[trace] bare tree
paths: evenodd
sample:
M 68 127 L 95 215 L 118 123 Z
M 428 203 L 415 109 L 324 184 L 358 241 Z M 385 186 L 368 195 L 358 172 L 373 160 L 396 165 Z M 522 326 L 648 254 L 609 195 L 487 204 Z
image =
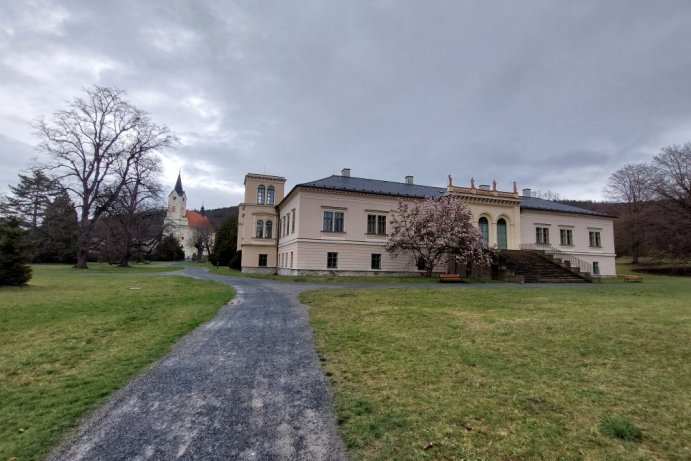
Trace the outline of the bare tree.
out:
M 686 219 L 691 219 L 691 143 L 687 143 L 682 146 L 675 145 L 664 147 L 658 155 L 654 157 L 653 165 L 657 174 L 657 180 L 655 190 L 661 198 L 666 199 L 675 204 L 680 212 L 686 216 Z
M 178 140 L 167 127 L 155 124 L 147 114 L 124 100 L 124 90 L 95 86 L 85 90 L 86 95 L 70 102 L 67 109 L 55 113 L 49 121 L 39 120 L 35 126 L 38 136 L 42 139 L 38 147 L 50 158 L 44 167 L 51 170 L 72 195 L 79 212 L 79 239 L 76 268 L 86 268 L 94 227 L 105 213 L 121 195 L 129 180 L 133 166 L 139 161 L 153 157 L 155 153 L 172 147 Z
M 686 257 L 691 254 L 691 235 L 689 231 L 691 224 L 691 143 L 687 143 L 682 146 L 675 145 L 664 147 L 654 159 L 652 164 L 655 170 L 655 188 L 659 201 L 661 219 L 656 219 L 657 231 L 654 236 L 661 251 L 661 256 L 677 258 Z
M 213 228 L 208 220 L 204 220 L 199 224 L 192 226 L 192 243 L 197 251 L 197 259 L 202 261 L 204 252 L 211 255 L 211 251 L 214 241 L 214 237 L 215 233 Z
M 645 238 L 645 228 L 648 224 L 646 216 L 655 195 L 654 179 L 655 175 L 654 169 L 650 164 L 641 163 L 626 165 L 612 174 L 604 191 L 609 199 L 626 204 L 626 212 L 624 216 L 620 216 L 620 220 L 623 221 L 626 239 L 634 264 L 637 264 Z
M 107 234 L 103 240 L 105 258 L 111 263 L 127 266 L 131 260 L 139 262 L 147 260 L 148 253 L 155 245 L 162 231 L 161 209 L 158 203 L 162 189 L 157 179 L 161 169 L 156 157 L 148 156 L 134 160 L 128 179 L 123 177 L 125 183 L 120 195 L 112 204 L 105 214 L 104 224 Z
M 552 201 L 560 201 L 561 199 L 559 193 L 554 192 L 550 190 L 544 191 L 545 192 L 538 190 L 533 192 L 533 197 Z

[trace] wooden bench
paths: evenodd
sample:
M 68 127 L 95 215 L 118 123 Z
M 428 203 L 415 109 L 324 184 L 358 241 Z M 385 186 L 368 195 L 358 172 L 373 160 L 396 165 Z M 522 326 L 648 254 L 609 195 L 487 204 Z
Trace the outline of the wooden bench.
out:
M 461 278 L 460 274 L 440 274 L 439 277 L 439 281 L 442 282 L 461 282 Z
M 638 283 L 642 283 L 642 278 L 641 276 L 633 275 L 624 275 L 624 277 L 625 281 L 630 282 Z

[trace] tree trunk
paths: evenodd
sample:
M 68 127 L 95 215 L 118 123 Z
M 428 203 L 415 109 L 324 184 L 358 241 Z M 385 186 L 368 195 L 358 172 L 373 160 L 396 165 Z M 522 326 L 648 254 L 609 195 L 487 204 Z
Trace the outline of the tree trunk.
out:
M 82 211 L 82 217 L 80 224 L 77 253 L 77 261 L 74 268 L 83 269 L 88 269 L 87 262 L 89 250 L 90 236 L 90 223 L 88 220 L 88 216 Z
M 88 251 L 87 251 L 80 245 L 77 252 L 77 261 L 75 265 L 74 264 L 74 268 L 83 269 L 88 269 L 87 263 Z

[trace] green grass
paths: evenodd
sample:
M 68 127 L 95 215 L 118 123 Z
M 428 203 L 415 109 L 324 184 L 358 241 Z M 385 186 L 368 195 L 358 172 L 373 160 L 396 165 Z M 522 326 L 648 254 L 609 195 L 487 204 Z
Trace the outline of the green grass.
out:
M 608 415 L 603 417 L 600 424 L 600 432 L 607 436 L 619 438 L 625 440 L 634 440 L 638 441 L 642 439 L 642 433 L 630 420 L 614 415 Z
M 52 446 L 84 416 L 144 367 L 166 352 L 175 340 L 214 315 L 220 306 L 233 297 L 232 289 L 218 284 L 181 277 L 147 275 L 155 271 L 178 269 L 174 267 L 149 265 L 126 268 L 95 264 L 87 271 L 60 265 L 34 265 L 34 276 L 28 287 L 0 287 L 0 459 L 34 460 L 43 459 Z
M 302 302 L 308 304 L 317 347 L 332 384 L 340 432 L 354 460 L 466 459 L 471 460 L 596 460 L 691 459 L 691 342 L 691 279 L 645 275 L 642 284 L 624 283 L 620 278 L 600 284 L 556 287 L 529 287 L 465 286 L 450 290 L 435 287 L 355 289 L 303 293 Z M 601 432 L 605 426 L 624 436 L 612 437 Z

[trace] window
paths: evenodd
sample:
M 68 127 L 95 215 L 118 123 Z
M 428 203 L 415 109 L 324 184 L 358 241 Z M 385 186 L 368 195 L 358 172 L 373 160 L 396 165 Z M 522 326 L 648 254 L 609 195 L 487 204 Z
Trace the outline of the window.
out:
M 258 188 L 257 197 L 257 204 L 261 205 L 265 204 L 265 186 L 261 184 Z
M 480 231 L 482 236 L 483 242 L 486 245 L 490 244 L 489 243 L 489 223 L 486 217 L 481 217 L 478 223 Z
M 328 252 L 327 255 L 327 268 L 337 268 L 338 258 L 338 253 L 334 252 Z
M 259 254 L 259 259 L 258 263 L 259 267 L 266 267 L 267 265 L 268 259 L 268 255 L 266 254 Z
M 567 246 L 573 246 L 573 234 L 572 229 L 560 229 L 560 245 Z
M 424 257 L 419 257 L 417 260 L 417 269 L 420 270 L 426 270 L 426 259 L 425 261 Z
M 381 269 L 381 254 L 371 254 L 371 269 Z
M 274 205 L 275 195 L 275 190 L 274 186 L 270 185 L 267 190 L 267 204 L 270 205 Z
M 293 253 L 291 250 L 290 255 L 290 266 L 292 269 L 293 265 Z
M 287 237 L 288 233 L 290 226 L 290 214 L 287 214 L 286 217 L 286 235 Z
M 270 239 L 272 238 L 272 230 L 273 225 L 272 221 L 268 220 L 270 221 L 266 221 L 265 228 L 265 238 Z
M 498 219 L 496 228 L 497 230 L 497 245 L 499 249 L 508 249 L 507 227 L 507 223 L 505 219 L 501 218 Z
M 593 275 L 599 275 L 600 273 L 599 267 L 599 263 L 594 261 L 592 265 Z
M 256 238 L 263 238 L 264 226 L 264 221 L 262 220 L 258 220 L 256 224 Z
M 369 234 L 386 235 L 386 215 L 367 215 L 367 233 Z
M 589 243 L 590 247 L 601 247 L 601 236 L 599 231 L 589 231 Z
M 549 244 L 549 228 L 545 227 L 536 227 L 536 243 L 539 244 Z
M 343 232 L 344 224 L 344 212 L 324 211 L 323 224 L 323 231 L 328 232 Z
M 292 222 L 291 233 L 294 233 L 295 231 L 295 215 L 296 211 L 294 208 L 291 212 L 292 216 Z

